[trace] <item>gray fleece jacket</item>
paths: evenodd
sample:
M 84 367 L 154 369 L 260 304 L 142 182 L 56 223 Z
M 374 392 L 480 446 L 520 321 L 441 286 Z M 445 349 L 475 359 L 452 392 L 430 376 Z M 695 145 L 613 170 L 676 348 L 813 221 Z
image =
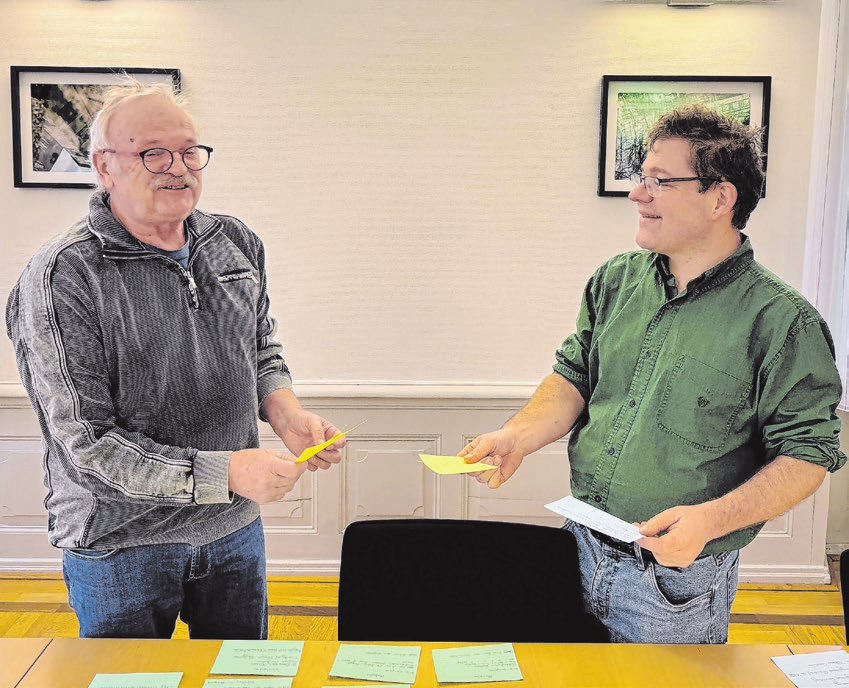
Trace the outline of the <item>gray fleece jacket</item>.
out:
M 291 388 L 291 377 L 274 336 L 277 325 L 269 314 L 263 242 L 237 218 L 194 211 L 185 222 L 191 240 L 188 268 L 140 243 L 112 216 L 105 191 L 93 194 L 88 217 L 42 246 L 26 267 L 7 301 L 6 320 L 22 380 L 38 418 L 43 437 L 46 502 L 50 541 L 55 547 L 104 549 L 167 542 L 206 544 L 251 523 L 259 514 L 258 504 L 227 491 L 230 452 L 259 446 L 258 409 L 265 396 L 276 389 Z

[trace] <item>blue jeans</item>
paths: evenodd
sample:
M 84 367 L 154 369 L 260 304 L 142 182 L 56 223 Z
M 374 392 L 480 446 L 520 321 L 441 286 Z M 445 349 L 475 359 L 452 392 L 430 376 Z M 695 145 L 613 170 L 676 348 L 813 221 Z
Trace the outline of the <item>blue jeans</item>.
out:
M 191 638 L 214 639 L 268 639 L 268 612 L 264 532 L 260 518 L 230 535 L 206 545 L 194 547 L 188 544 L 161 544 L 109 550 L 80 549 L 63 551 L 63 571 L 70 604 L 79 619 L 80 637 L 172 638 L 178 615 L 188 625 Z
M 629 546 L 622 542 L 617 548 L 598 540 L 586 526 L 567 521 L 563 527 L 576 535 L 585 609 L 602 621 L 609 630 L 612 642 L 643 643 L 678 643 L 695 644 L 727 642 L 730 611 L 737 589 L 739 554 L 737 550 L 701 557 L 685 569 L 664 567 L 658 564 L 650 553 L 633 544 L 631 553 L 621 551 Z

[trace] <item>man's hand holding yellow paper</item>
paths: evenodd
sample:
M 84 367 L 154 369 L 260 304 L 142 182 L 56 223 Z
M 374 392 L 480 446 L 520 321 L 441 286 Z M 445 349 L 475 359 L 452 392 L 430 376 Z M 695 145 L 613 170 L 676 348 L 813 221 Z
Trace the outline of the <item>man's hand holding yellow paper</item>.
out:
M 495 469 L 495 466 L 488 466 L 481 464 L 469 464 L 460 456 L 443 456 L 437 455 L 419 454 L 419 457 L 426 466 L 436 473 L 445 475 L 452 474 L 471 473 Z
M 344 437 L 332 439 L 340 434 L 338 429 L 327 420 L 316 414 L 303 409 L 291 390 L 281 389 L 268 394 L 262 405 L 262 412 L 274 431 L 293 455 L 292 460 L 297 461 L 294 457 L 303 455 L 304 451 L 316 445 L 325 444 L 322 448 L 308 457 L 309 462 L 307 467 L 311 472 L 320 469 L 328 469 L 332 465 L 340 462 L 345 444 Z
M 515 433 L 506 427 L 502 429 L 476 437 L 461 450 L 460 455 L 467 464 L 477 467 L 478 472 L 471 474 L 478 482 L 485 483 L 491 488 L 497 488 L 512 476 L 523 460 L 525 453 L 518 448 Z M 496 467 L 496 471 L 490 471 L 489 467 Z
M 308 447 L 300 454 L 294 463 L 301 463 L 308 460 L 324 451 L 329 447 L 342 440 L 339 450 L 341 453 L 341 447 L 344 447 L 345 443 L 343 438 L 352 431 L 364 423 L 366 421 L 362 421 L 348 430 L 341 432 L 337 432 L 328 439 L 313 446 Z

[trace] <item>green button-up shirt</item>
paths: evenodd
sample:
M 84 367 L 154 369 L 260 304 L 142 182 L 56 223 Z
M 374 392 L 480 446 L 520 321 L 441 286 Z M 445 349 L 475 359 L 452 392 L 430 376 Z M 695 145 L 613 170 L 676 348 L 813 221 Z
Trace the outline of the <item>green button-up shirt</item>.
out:
M 588 404 L 575 425 L 568 444 L 573 496 L 630 522 L 645 520 L 672 506 L 704 503 L 738 487 L 777 455 L 787 455 L 836 470 L 847 461 L 839 446 L 840 421 L 835 412 L 842 391 L 831 336 L 820 315 L 801 295 L 755 261 L 749 239 L 744 234 L 741 247 L 730 257 L 691 282 L 682 294 L 677 293 L 666 257 L 642 250 L 617 256 L 598 269 L 586 286 L 576 330 L 556 353 L 555 371 L 574 384 Z M 705 554 L 741 548 L 753 539 L 764 524 L 757 524 L 707 543 Z

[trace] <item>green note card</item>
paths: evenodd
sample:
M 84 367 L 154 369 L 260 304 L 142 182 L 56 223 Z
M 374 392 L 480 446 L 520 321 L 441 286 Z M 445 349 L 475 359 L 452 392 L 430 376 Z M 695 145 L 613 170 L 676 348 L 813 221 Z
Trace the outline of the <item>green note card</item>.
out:
M 362 645 L 341 644 L 330 672 L 331 676 L 345 678 L 407 684 L 415 683 L 421 647 L 416 646 Z
M 227 678 L 225 679 L 207 679 L 201 688 L 292 688 L 292 678 Z
M 503 644 L 437 649 L 432 650 L 432 656 L 438 683 L 473 683 L 524 680 L 522 675 L 512 644 Z
M 158 672 L 154 673 L 130 673 L 96 674 L 88 688 L 178 688 L 182 678 L 183 672 Z
M 211 674 L 259 675 L 269 676 L 296 676 L 305 641 L 272 641 L 224 640 L 214 664 L 210 671 Z

